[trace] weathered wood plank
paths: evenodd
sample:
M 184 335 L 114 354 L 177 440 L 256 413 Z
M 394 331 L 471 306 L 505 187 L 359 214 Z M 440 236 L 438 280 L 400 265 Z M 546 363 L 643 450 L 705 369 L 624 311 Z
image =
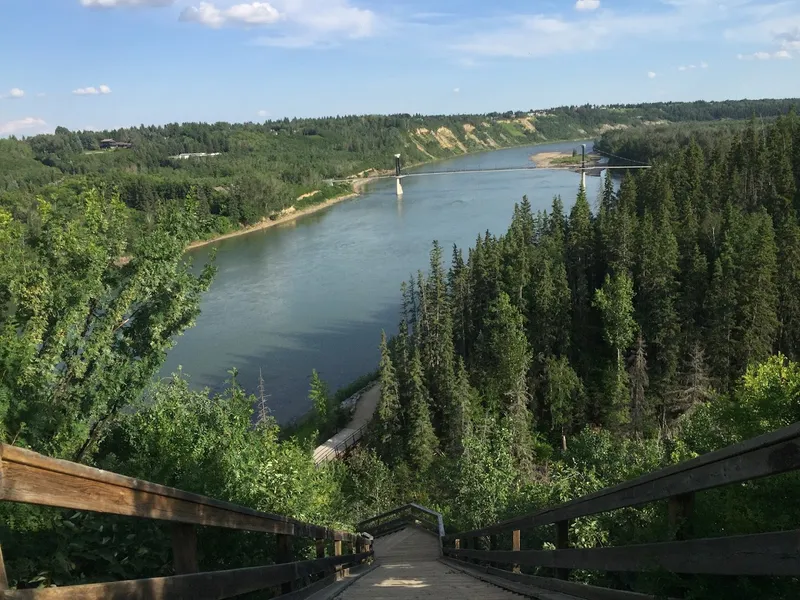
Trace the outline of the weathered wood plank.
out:
M 171 521 L 191 524 L 276 533 L 313 538 L 352 539 L 354 534 L 332 530 L 281 516 L 257 511 L 229 503 L 70 462 L 46 457 L 31 451 L 0 443 L 0 500 Z
M 687 462 L 672 466 L 574 500 L 553 508 L 522 516 L 480 529 L 450 535 L 462 537 L 495 533 L 520 528 L 530 528 L 632 506 L 636 506 L 671 497 L 800 469 L 800 423 L 702 456 Z
M 609 571 L 645 571 L 661 569 L 676 573 L 739 575 L 800 576 L 800 530 L 770 533 L 602 548 L 543 551 L 528 550 L 516 552 L 446 549 L 446 555 L 466 560 L 492 561 L 558 569 L 563 568 Z
M 521 550 L 521 531 L 518 529 L 512 531 L 512 551 L 517 552 Z M 512 569 L 514 573 L 520 573 L 520 565 L 515 563 L 512 564 Z
M 176 575 L 182 575 L 196 573 L 200 570 L 198 569 L 197 548 L 197 538 L 195 526 L 181 523 L 176 523 L 172 525 L 172 540 L 173 562 L 174 568 Z
M 617 590 L 557 579 L 516 573 L 491 567 L 487 567 L 480 570 L 490 575 L 536 588 L 565 594 L 586 600 L 655 600 L 657 596 L 627 591 Z M 453 563 L 462 566 L 466 570 L 480 569 L 462 561 L 454 559 L 446 559 L 445 564 Z
M 2 551 L 2 546 L 0 546 L 0 593 L 8 589 L 8 581 Z
M 276 563 L 290 563 L 294 560 L 291 536 L 281 534 L 276 535 L 277 547 Z M 281 593 L 286 594 L 292 592 L 295 586 L 295 582 L 291 580 L 281 583 Z
M 194 600 L 220 600 L 278 585 L 286 581 L 295 580 L 327 568 L 339 568 L 344 564 L 359 562 L 369 557 L 371 553 L 358 554 L 276 565 L 149 579 L 53 588 L 9 591 L 5 592 L 4 600 Z

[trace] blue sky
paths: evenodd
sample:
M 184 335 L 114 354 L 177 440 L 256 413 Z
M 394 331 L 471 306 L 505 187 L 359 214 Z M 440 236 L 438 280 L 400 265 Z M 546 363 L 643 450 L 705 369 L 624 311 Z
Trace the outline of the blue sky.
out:
M 78 129 L 189 121 L 258 121 L 271 117 L 403 112 L 450 113 L 539 108 L 568 104 L 800 96 L 800 0 L 393 0 L 207 0 L 0 0 L 0 135 L 30 135 L 63 126 Z

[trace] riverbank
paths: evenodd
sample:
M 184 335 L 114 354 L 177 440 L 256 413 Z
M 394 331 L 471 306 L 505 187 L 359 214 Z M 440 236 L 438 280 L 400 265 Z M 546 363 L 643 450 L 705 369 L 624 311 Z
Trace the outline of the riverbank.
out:
M 274 219 L 264 218 L 260 223 L 207 239 L 193 242 L 187 246 L 187 250 L 198 248 L 223 240 L 248 234 L 293 221 L 300 217 L 314 213 L 341 202 L 358 196 L 362 193 L 365 186 L 373 180 L 373 178 L 365 178 L 352 181 L 352 192 L 350 192 L 298 210 L 291 207 Z M 306 199 L 314 194 L 306 194 L 298 198 L 298 200 Z
M 227 239 L 249 234 L 293 221 L 301 217 L 311 214 L 360 195 L 368 184 L 374 181 L 377 177 L 366 177 L 364 178 L 352 178 L 353 191 L 298 210 L 291 207 L 274 219 L 264 218 L 260 223 L 224 234 L 203 240 L 198 240 L 188 245 L 187 250 L 198 248 Z M 526 144 L 481 150 L 458 155 L 436 158 L 432 160 L 404 165 L 404 169 L 408 169 L 462 157 L 475 155 L 513 148 L 544 146 L 556 143 L 586 141 L 581 139 L 573 140 L 559 140 L 543 142 L 538 144 Z M 547 157 L 551 160 L 571 156 L 571 154 L 555 152 L 544 152 L 530 156 L 532 161 L 536 157 Z M 312 197 L 316 192 L 311 192 L 298 197 L 298 201 Z M 376 176 L 392 174 L 391 170 L 381 171 L 375 170 Z M 542 167 L 553 166 L 550 164 L 540 164 L 537 159 L 537 165 Z
M 541 168 L 562 167 L 574 167 L 579 170 L 582 160 L 581 155 L 574 155 L 568 152 L 541 152 L 530 155 L 530 159 L 536 166 Z M 586 166 L 597 166 L 603 158 L 601 156 L 594 154 L 586 154 Z

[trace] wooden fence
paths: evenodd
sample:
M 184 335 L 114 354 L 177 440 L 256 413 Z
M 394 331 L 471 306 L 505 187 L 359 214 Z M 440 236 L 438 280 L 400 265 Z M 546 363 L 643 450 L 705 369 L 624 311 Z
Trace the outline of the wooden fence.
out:
M 481 564 L 491 574 L 584 598 L 610 600 L 645 597 L 639 594 L 595 587 L 567 581 L 570 568 L 615 572 L 641 572 L 659 570 L 683 574 L 800 576 L 800 530 L 785 531 L 701 539 L 687 539 L 690 532 L 684 527 L 692 513 L 695 493 L 800 469 L 800 427 L 799 423 L 577 499 L 553 508 L 515 518 L 483 528 L 445 536 L 444 554 L 461 561 Z M 676 533 L 671 541 L 623 546 L 581 549 L 568 547 L 571 520 L 629 507 L 633 507 L 667 499 L 670 524 Z M 556 550 L 524 550 L 520 548 L 521 530 L 550 525 L 555 526 Z M 529 576 L 519 572 L 522 565 L 555 569 L 556 578 Z M 511 549 L 498 549 L 497 534 L 509 534 L 511 539 Z M 511 570 L 499 569 L 498 565 L 511 566 Z
M 31 451 L 0 443 L 0 500 L 166 521 L 172 523 L 172 545 L 175 576 L 40 589 L 8 590 L 8 582 L 0 550 L 0 598 L 11 600 L 90 600 L 126 598 L 217 600 L 268 588 L 280 588 L 281 593 L 294 597 L 304 583 L 316 589 L 336 579 L 345 567 L 365 561 L 372 556 L 371 541 L 368 537 L 309 524 L 282 516 L 260 512 L 248 508 L 70 462 L 46 457 Z M 196 525 L 276 534 L 278 553 L 274 565 L 198 573 Z M 315 540 L 317 559 L 294 561 L 292 538 Z M 334 555 L 325 557 L 327 541 L 333 541 Z

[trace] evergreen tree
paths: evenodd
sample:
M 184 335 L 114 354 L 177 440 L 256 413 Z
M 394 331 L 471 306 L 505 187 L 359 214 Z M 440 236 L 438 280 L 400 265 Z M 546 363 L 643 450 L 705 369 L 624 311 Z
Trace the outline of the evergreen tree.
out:
M 590 360 L 588 354 L 590 350 L 593 336 L 593 325 L 591 315 L 591 301 L 593 258 L 594 233 L 591 213 L 585 191 L 581 189 L 570 215 L 567 234 L 566 257 L 566 265 L 572 300 L 572 326 L 571 363 L 576 366 L 583 376 L 590 371 Z
M 403 423 L 400 402 L 400 387 L 387 342 L 385 332 L 382 332 L 380 350 L 381 354 L 380 367 L 380 397 L 377 408 L 375 424 L 376 438 L 381 455 L 388 464 L 393 464 L 403 453 L 402 427 Z
M 414 350 L 410 365 L 410 400 L 408 408 L 406 439 L 406 453 L 410 465 L 419 472 L 427 471 L 434 459 L 438 444 L 430 413 L 430 396 L 425 386 L 422 366 L 418 350 Z
M 628 406 L 628 380 L 623 359 L 623 352 L 631 345 L 637 326 L 634 318 L 633 299 L 634 294 L 632 281 L 626 274 L 620 273 L 612 277 L 607 275 L 602 288 L 596 290 L 594 304 L 600 310 L 603 319 L 605 340 L 615 352 L 615 361 L 606 371 L 605 382 L 605 396 L 596 411 L 608 426 L 619 427 L 630 421 Z
M 650 413 L 645 394 L 649 384 L 649 377 L 647 373 L 647 364 L 645 343 L 641 333 L 640 333 L 635 344 L 628 371 L 628 377 L 630 384 L 630 412 L 631 430 L 635 437 L 641 437 L 645 432 Z

